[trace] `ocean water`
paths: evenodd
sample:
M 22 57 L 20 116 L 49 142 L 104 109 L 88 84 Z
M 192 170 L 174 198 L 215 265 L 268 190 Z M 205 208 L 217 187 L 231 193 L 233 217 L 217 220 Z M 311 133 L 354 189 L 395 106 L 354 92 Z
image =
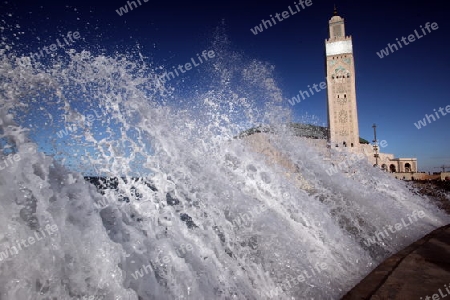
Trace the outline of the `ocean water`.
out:
M 63 58 L 56 58 L 43 65 L 17 53 L 3 44 L 0 59 L 0 138 L 2 149 L 0 180 L 0 299 L 338 299 L 384 259 L 437 227 L 449 223 L 450 218 L 424 198 L 414 194 L 401 182 L 363 162 L 351 163 L 348 170 L 329 176 L 330 158 L 340 154 L 318 150 L 296 137 L 285 124 L 291 120 L 290 113 L 283 105 L 282 91 L 277 87 L 271 66 L 230 51 L 220 43 L 212 42 L 217 58 L 204 66 L 202 83 L 184 89 L 157 81 L 159 69 L 128 54 L 109 56 L 84 51 L 68 51 Z M 270 124 L 275 132 L 258 134 L 266 150 L 258 151 L 247 138 L 235 138 L 241 131 L 260 124 Z M 84 176 L 116 177 L 115 186 L 100 190 L 85 180 Z M 398 223 L 403 224 L 400 230 L 391 229 Z M 347 159 L 343 153 L 339 159 Z

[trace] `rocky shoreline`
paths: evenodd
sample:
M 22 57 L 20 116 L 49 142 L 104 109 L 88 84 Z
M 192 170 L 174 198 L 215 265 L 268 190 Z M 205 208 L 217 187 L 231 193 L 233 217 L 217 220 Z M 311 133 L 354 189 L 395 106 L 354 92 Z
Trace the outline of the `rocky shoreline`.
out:
M 445 211 L 450 215 L 450 181 L 411 181 L 408 183 L 412 192 L 423 196 L 427 196 L 440 208 Z

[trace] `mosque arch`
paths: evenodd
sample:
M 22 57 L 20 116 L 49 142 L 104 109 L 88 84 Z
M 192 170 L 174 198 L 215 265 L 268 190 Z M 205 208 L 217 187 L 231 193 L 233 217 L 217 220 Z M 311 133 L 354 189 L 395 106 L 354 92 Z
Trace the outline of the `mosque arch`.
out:
M 410 163 L 405 163 L 405 172 L 412 172 L 411 165 Z

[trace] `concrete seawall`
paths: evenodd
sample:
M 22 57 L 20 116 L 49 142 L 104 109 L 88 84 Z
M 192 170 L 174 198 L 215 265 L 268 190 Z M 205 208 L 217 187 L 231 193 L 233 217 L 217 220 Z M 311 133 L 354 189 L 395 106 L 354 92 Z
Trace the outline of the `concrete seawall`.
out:
M 450 260 L 450 224 L 437 229 L 427 235 L 384 261 L 365 278 L 342 298 L 342 300 L 359 300 L 366 299 L 379 300 L 383 299 L 396 300 L 422 299 L 426 300 L 446 298 L 450 293 Z

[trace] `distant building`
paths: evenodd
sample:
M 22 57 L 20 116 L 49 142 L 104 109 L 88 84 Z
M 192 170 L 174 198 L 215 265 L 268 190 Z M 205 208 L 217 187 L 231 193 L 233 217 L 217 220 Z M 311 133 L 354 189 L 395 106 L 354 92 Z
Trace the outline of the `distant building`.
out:
M 345 28 L 344 19 L 338 16 L 335 10 L 335 15 L 329 20 L 329 26 L 330 38 L 325 42 L 326 52 L 327 87 L 328 105 L 329 143 L 336 147 L 359 147 L 359 134 L 357 112 L 354 60 L 352 46 L 352 38 L 349 36 L 345 36 Z
M 422 173 L 418 173 L 415 178 L 413 174 L 418 171 L 417 158 L 394 158 L 394 154 L 380 153 L 378 145 L 360 144 L 357 110 L 357 100 L 356 95 L 354 58 L 353 54 L 352 37 L 345 35 L 345 26 L 344 19 L 338 16 L 336 9 L 334 15 L 329 21 L 329 38 L 325 40 L 326 61 L 327 98 L 328 120 L 328 142 L 332 148 L 346 148 L 352 152 L 365 154 L 373 165 L 377 165 L 386 172 L 397 173 L 410 173 L 403 178 L 404 175 L 398 174 L 397 178 L 401 179 L 419 179 Z
M 300 138 L 324 156 L 324 160 L 330 160 L 335 166 L 345 162 L 345 156 L 333 156 L 329 149 L 330 147 L 339 151 L 347 150 L 358 155 L 356 157 L 366 157 L 369 163 L 402 180 L 436 180 L 440 178 L 450 178 L 449 173 L 442 175 L 429 175 L 423 172 L 419 173 L 418 168 L 417 158 L 395 158 L 393 154 L 381 153 L 378 143 L 371 144 L 360 137 L 358 124 L 354 59 L 351 35 L 346 37 L 344 19 L 338 16 L 335 9 L 334 15 L 329 21 L 329 38 L 325 40 L 326 60 L 328 127 L 323 127 L 305 124 L 292 123 L 288 124 L 296 137 Z M 258 126 L 250 129 L 240 134 L 238 138 L 245 138 L 254 150 L 267 156 L 269 162 L 280 164 L 289 171 L 290 176 L 297 176 L 301 186 L 307 189 L 311 186 L 298 174 L 298 167 L 274 147 L 270 141 L 270 135 L 276 131 L 269 126 Z M 352 165 L 358 162 L 352 161 Z M 383 142 L 379 145 L 383 147 Z

